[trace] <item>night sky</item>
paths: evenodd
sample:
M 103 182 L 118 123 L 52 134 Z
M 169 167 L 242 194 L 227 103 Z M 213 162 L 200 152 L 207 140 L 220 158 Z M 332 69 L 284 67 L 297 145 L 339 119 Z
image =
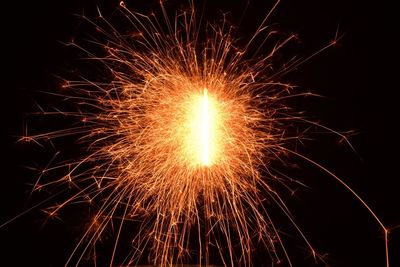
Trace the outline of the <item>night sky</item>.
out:
M 343 36 L 336 46 L 321 53 L 281 79 L 298 86 L 302 90 L 325 96 L 321 98 L 299 99 L 292 103 L 297 110 L 305 110 L 308 117 L 338 131 L 355 131 L 350 140 L 356 149 L 355 153 L 336 136 L 327 134 L 311 135 L 315 140 L 306 142 L 299 150 L 317 161 L 339 176 L 367 202 L 387 227 L 400 225 L 400 196 L 398 192 L 399 140 L 397 130 L 399 100 L 394 96 L 399 89 L 398 77 L 399 47 L 396 40 L 399 34 L 392 8 L 383 3 L 357 0 L 298 1 L 283 0 L 269 21 L 275 28 L 287 33 L 296 33 L 299 39 L 285 49 L 281 61 L 296 55 L 306 57 L 331 42 L 337 30 Z M 45 107 L 56 106 L 55 99 L 38 91 L 57 92 L 61 81 L 58 76 L 64 77 L 73 74 L 79 62 L 79 53 L 66 47 L 61 43 L 90 36 L 90 30 L 76 14 L 85 14 L 95 17 L 96 5 L 113 21 L 115 11 L 118 7 L 118 1 L 111 0 L 29 1 L 22 0 L 2 4 L 1 41 L 2 45 L 1 114 L 1 126 L 0 224 L 19 214 L 47 197 L 47 192 L 29 194 L 37 174 L 28 167 L 44 167 L 54 152 L 29 144 L 17 143 L 18 137 L 24 134 L 24 124 L 31 131 L 36 133 L 65 127 L 62 122 L 47 118 L 32 119 L 26 114 L 37 111 L 36 102 Z M 374 219 L 358 201 L 342 186 L 327 175 L 306 163 L 299 161 L 301 169 L 288 171 L 311 188 L 299 188 L 294 196 L 287 192 L 281 192 L 297 222 L 317 250 L 326 255 L 329 266 L 385 266 L 383 233 Z M 69 210 L 58 219 L 48 220 L 41 210 L 54 203 L 49 203 L 37 208 L 0 229 L 0 266 L 63 266 L 80 235 L 79 210 Z M 248 0 L 249 4 L 237 33 L 247 39 L 272 6 L 274 1 Z M 234 1 L 208 0 L 205 10 L 206 17 L 218 20 L 219 14 L 227 12 L 227 18 L 235 25 L 246 8 L 246 0 Z M 298 237 L 285 237 L 296 266 L 325 266 L 322 264 L 314 265 Z M 390 250 L 391 266 L 400 266 L 400 227 L 390 235 Z M 158 7 L 158 1 L 128 1 L 127 6 L 146 13 Z M 256 252 L 253 266 L 271 266 L 266 253 Z M 187 1 L 173 0 L 166 3 L 167 7 L 181 8 Z M 58 142 L 58 150 L 63 150 L 69 143 Z M 99 255 L 99 266 L 107 266 Z M 280 228 L 285 232 L 287 222 Z

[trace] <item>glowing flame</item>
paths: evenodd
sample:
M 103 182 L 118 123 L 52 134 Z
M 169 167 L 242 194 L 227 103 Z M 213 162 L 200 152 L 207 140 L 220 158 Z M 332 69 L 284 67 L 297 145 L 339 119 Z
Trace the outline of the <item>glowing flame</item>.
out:
M 192 165 L 197 166 L 210 166 L 214 164 L 217 156 L 217 152 L 220 148 L 217 141 L 218 133 L 218 125 L 220 121 L 218 117 L 218 109 L 216 100 L 209 96 L 207 88 L 204 88 L 201 94 L 195 96 L 192 100 L 188 102 L 188 117 L 187 117 L 189 128 L 187 132 L 185 147 L 186 155 Z
M 201 132 L 202 154 L 202 164 L 208 166 L 210 163 L 209 149 L 210 135 L 210 115 L 209 108 L 208 93 L 207 89 L 204 89 L 203 92 L 202 102 L 201 119 Z

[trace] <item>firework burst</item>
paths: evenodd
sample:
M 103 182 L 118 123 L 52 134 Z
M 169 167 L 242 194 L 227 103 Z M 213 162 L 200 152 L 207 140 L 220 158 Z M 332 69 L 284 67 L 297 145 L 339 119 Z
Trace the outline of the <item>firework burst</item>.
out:
M 69 205 L 82 202 L 91 203 L 91 219 L 85 232 L 65 265 L 79 265 L 84 256 L 95 252 L 96 245 L 111 227 L 116 233 L 109 266 L 115 265 L 122 238 L 126 239 L 125 229 L 136 225 L 137 230 L 129 236 L 132 247 L 118 264 L 135 265 L 147 254 L 151 264 L 165 266 L 183 263 L 195 255 L 197 264 L 207 266 L 213 264 L 211 254 L 217 251 L 219 263 L 225 266 L 251 266 L 251 256 L 256 246 L 262 244 L 274 262 L 286 261 L 291 266 L 291 261 L 266 205 L 266 201 L 278 206 L 297 230 L 315 259 L 319 257 L 296 224 L 274 185 L 288 178 L 270 163 L 277 160 L 286 164 L 289 153 L 306 159 L 291 148 L 300 137 L 298 122 L 306 122 L 300 115 L 285 105 L 285 98 L 309 94 L 294 93 L 291 85 L 280 82 L 279 77 L 305 60 L 293 60 L 277 71 L 271 71 L 272 59 L 279 49 L 296 36 L 291 35 L 278 42 L 268 54 L 258 56 L 259 49 L 250 49 L 254 40 L 262 35 L 263 45 L 273 33 L 265 26 L 269 13 L 246 45 L 240 46 L 233 37 L 232 28 L 225 21 L 219 26 L 200 22 L 193 3 L 189 10 L 180 11 L 171 21 L 161 1 L 164 20 L 130 11 L 121 1 L 121 11 L 135 32 L 124 36 L 100 15 L 100 22 L 90 21 L 105 41 L 92 41 L 100 50 L 101 57 L 74 43 L 69 44 L 85 51 L 90 59 L 100 63 L 108 74 L 106 79 L 66 81 L 59 95 L 76 104 L 78 111 L 46 111 L 45 114 L 61 114 L 77 118 L 80 124 L 73 128 L 24 137 L 24 139 L 39 142 L 77 134 L 86 154 L 78 160 L 50 164 L 36 182 L 34 190 L 68 184 L 74 193 L 58 204 L 45 210 L 51 216 L 56 216 L 61 209 Z M 69 170 L 61 179 L 54 180 L 52 173 L 61 170 Z M 256 55 L 250 55 L 250 50 L 257 50 Z M 311 162 L 327 172 L 321 165 Z

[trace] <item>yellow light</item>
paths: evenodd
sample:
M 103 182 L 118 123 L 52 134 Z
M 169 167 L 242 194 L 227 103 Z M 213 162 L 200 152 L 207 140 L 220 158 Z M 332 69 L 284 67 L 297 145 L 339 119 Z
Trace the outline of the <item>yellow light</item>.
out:
M 188 130 L 185 143 L 185 154 L 191 166 L 210 166 L 214 164 L 216 160 L 218 152 L 220 148 L 218 144 L 218 125 L 220 121 L 218 117 L 218 109 L 216 100 L 208 94 L 208 89 L 204 88 L 201 94 L 195 95 L 189 103 L 187 120 L 188 126 Z
M 208 94 L 208 90 L 204 88 L 203 92 L 202 103 L 201 125 L 202 135 L 201 133 L 202 153 L 202 164 L 208 166 L 210 163 L 209 151 L 210 133 L 210 116 L 209 107 Z

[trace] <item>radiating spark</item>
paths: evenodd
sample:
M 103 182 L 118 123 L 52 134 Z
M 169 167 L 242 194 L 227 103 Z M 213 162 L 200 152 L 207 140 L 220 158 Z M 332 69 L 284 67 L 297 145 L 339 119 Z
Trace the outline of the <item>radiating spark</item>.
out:
M 275 80 L 304 61 L 294 60 L 271 74 L 271 59 L 286 43 L 293 39 L 293 35 L 277 43 L 267 55 L 249 57 L 249 48 L 260 35 L 266 33 L 263 43 L 271 40 L 265 22 L 279 2 L 278 0 L 243 49 L 237 47 L 229 29 L 224 25 L 207 25 L 200 29 L 193 4 L 190 11 L 179 12 L 171 22 L 161 1 L 164 21 L 160 22 L 156 17 L 129 11 L 121 1 L 122 10 L 136 33 L 123 36 L 100 14 L 104 27 L 90 21 L 103 36 L 104 41 L 94 43 L 101 47 L 105 55 L 98 57 L 73 43 L 103 65 L 111 76 L 99 81 L 68 81 L 63 89 L 68 93 L 60 95 L 76 103 L 78 111 L 57 111 L 45 113 L 76 117 L 81 124 L 73 128 L 30 136 L 36 142 L 77 134 L 87 149 L 87 154 L 79 160 L 49 166 L 34 185 L 41 188 L 67 183 L 72 192 L 62 203 L 45 210 L 49 214 L 55 215 L 68 204 L 90 203 L 92 217 L 85 232 L 65 265 L 79 264 L 85 254 L 96 251 L 96 244 L 111 226 L 117 232 L 109 266 L 114 265 L 124 227 L 140 220 L 139 232 L 130 236 L 132 247 L 122 264 L 135 265 L 143 256 L 144 251 L 149 250 L 152 265 L 166 266 L 184 262 L 192 255 L 191 251 L 195 246 L 198 265 L 211 265 L 210 250 L 216 250 L 224 266 L 251 266 L 253 248 L 261 245 L 266 248 L 273 262 L 285 261 L 292 266 L 289 254 L 266 204 L 266 200 L 279 207 L 304 240 L 313 256 L 318 259 L 318 255 L 297 224 L 274 184 L 282 184 L 289 187 L 284 181 L 287 176 L 274 168 L 271 162 L 287 163 L 288 154 L 304 157 L 290 148 L 300 137 L 296 122 L 304 120 L 283 103 L 285 98 L 305 95 L 293 93 L 293 86 Z M 64 169 L 67 173 L 58 180 L 45 181 L 50 174 Z M 200 32 L 208 33 L 202 43 Z

